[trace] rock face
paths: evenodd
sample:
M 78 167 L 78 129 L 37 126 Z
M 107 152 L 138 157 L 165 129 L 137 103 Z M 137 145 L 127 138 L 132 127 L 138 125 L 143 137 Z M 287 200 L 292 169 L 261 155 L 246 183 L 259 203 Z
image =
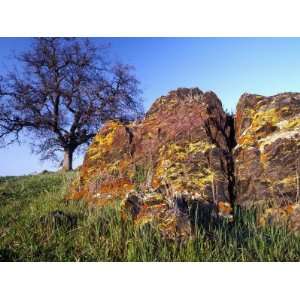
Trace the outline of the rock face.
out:
M 237 106 L 235 125 L 235 130 L 237 145 L 234 150 L 236 189 L 237 203 L 247 207 L 254 205 L 285 206 L 299 200 L 300 152 L 300 94 L 296 93 L 283 93 L 270 97 L 265 97 L 258 95 L 245 94 L 241 96 Z
M 184 88 L 172 91 L 156 100 L 148 112 L 142 120 L 126 124 L 119 121 L 107 122 L 94 139 L 86 154 L 79 176 L 73 183 L 67 198 L 72 199 L 82 199 L 93 205 L 106 205 L 117 201 L 121 203 L 123 217 L 131 216 L 137 225 L 148 223 L 155 223 L 167 239 L 175 239 L 190 236 L 193 230 L 193 214 L 195 207 L 212 212 L 218 217 L 232 219 L 232 202 L 245 207 L 265 205 L 269 207 L 261 216 L 259 221 L 260 225 L 285 223 L 293 230 L 300 230 L 300 210 L 299 206 L 300 194 L 300 93 L 284 93 L 269 97 L 247 94 L 242 95 L 238 103 L 235 121 L 223 111 L 221 102 L 213 92 L 204 93 L 197 88 L 189 89 Z
M 168 218 L 173 227 L 182 228 L 182 232 L 189 232 L 186 226 L 178 226 L 179 222 L 186 223 L 187 211 L 183 208 L 178 209 L 179 198 L 185 203 L 192 201 L 198 201 L 216 204 L 220 202 L 225 203 L 225 207 L 233 200 L 234 192 L 233 164 L 231 150 L 234 144 L 233 119 L 223 111 L 221 102 L 213 92 L 204 93 L 195 87 L 194 89 L 178 89 L 156 100 L 143 120 L 127 124 L 116 121 L 110 122 L 105 125 L 94 139 L 86 154 L 79 178 L 74 183 L 68 198 L 75 199 L 83 199 L 94 205 L 104 205 L 115 200 L 123 201 L 123 206 L 129 208 L 136 220 L 149 220 L 154 216 L 161 221 L 160 226 L 167 228 L 163 223 Z M 138 193 L 133 197 L 132 191 Z

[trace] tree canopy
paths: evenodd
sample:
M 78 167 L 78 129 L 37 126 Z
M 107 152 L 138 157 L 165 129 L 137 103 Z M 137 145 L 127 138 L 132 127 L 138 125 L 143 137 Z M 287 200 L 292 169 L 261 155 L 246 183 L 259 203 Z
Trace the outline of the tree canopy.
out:
M 41 155 L 41 159 L 59 159 L 59 152 L 64 152 L 64 168 L 68 170 L 72 169 L 73 151 L 90 142 L 104 122 L 113 119 L 129 121 L 139 117 L 143 111 L 139 83 L 133 72 L 133 67 L 125 64 L 111 62 L 106 47 L 97 48 L 89 39 L 69 38 L 36 38 L 33 42 L 31 48 L 17 56 L 18 67 L 2 75 L 0 83 L 0 141 L 4 145 L 30 138 L 33 151 Z

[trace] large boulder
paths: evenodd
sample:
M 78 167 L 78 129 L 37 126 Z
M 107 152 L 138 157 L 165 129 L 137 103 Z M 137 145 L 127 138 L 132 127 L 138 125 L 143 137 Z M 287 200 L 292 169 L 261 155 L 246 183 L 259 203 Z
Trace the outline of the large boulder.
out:
M 124 207 L 134 191 L 139 193 L 138 208 L 132 210 L 146 215 L 149 220 L 149 215 L 172 215 L 178 224 L 178 216 L 184 215 L 174 208 L 177 202 L 173 199 L 183 198 L 187 201 L 198 201 L 216 204 L 220 202 L 227 204 L 233 200 L 234 192 L 233 164 L 231 150 L 234 144 L 233 119 L 224 112 L 220 100 L 213 92 L 203 92 L 197 88 L 189 89 L 183 88 L 172 91 L 156 100 L 148 112 L 142 120 L 126 124 L 119 121 L 113 121 L 106 124 L 100 131 L 94 139 L 86 154 L 79 176 L 74 182 L 68 198 L 75 199 L 82 199 L 94 205 L 105 205 L 114 201 L 123 201 Z
M 296 93 L 283 93 L 270 97 L 266 97 L 259 95 L 247 94 L 243 94 L 238 102 L 235 123 L 235 130 L 237 145 L 234 150 L 236 187 L 236 199 L 238 204 L 245 207 L 256 206 L 264 206 L 277 207 L 286 206 L 292 203 L 300 200 L 299 190 L 300 186 L 299 180 L 300 170 L 299 157 L 300 143 L 300 94 Z

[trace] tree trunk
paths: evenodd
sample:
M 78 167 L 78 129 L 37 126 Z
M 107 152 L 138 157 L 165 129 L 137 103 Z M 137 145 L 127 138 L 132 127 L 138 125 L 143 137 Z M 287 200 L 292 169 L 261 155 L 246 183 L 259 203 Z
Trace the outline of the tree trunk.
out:
M 74 150 L 68 148 L 64 150 L 64 155 L 63 166 L 63 170 L 68 171 L 72 170 L 72 168 L 73 154 Z

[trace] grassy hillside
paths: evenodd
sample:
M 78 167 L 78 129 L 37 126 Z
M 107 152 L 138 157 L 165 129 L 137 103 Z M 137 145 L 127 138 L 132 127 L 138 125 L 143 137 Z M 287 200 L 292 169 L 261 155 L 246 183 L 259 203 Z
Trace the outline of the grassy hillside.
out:
M 57 174 L 53 173 L 34 176 L 14 177 L 0 177 L 0 261 L 298 261 L 300 257 L 300 239 L 283 229 L 272 228 L 260 229 L 255 225 L 255 216 L 254 212 L 243 213 L 236 211 L 235 223 L 231 224 L 224 223 L 216 225 L 211 225 L 207 228 L 199 227 L 195 238 L 186 243 L 182 244 L 162 240 L 157 231 L 147 226 L 140 230 L 134 229 L 131 222 L 122 223 L 117 210 L 112 208 L 98 209 L 88 209 L 82 202 L 65 202 L 63 197 L 67 187 L 74 174 Z

